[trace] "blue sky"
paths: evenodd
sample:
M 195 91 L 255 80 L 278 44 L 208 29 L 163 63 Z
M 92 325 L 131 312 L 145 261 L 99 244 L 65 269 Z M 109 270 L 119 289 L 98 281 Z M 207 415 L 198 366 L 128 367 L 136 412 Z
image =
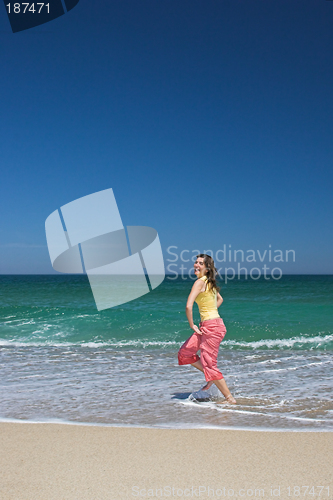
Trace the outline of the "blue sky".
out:
M 1 95 L 0 274 L 53 273 L 46 244 L 44 225 L 47 216 L 62 205 L 82 196 L 112 187 L 125 225 L 148 225 L 157 229 L 167 259 L 170 245 L 183 249 L 217 250 L 229 245 L 234 249 L 295 249 L 296 262 L 283 264 L 283 271 L 289 273 L 333 273 L 332 255 L 333 115 L 333 2 L 322 0 L 100 0 L 97 8 L 95 2 L 82 0 L 68 14 L 40 27 L 12 34 L 4 6 L 0 12 Z

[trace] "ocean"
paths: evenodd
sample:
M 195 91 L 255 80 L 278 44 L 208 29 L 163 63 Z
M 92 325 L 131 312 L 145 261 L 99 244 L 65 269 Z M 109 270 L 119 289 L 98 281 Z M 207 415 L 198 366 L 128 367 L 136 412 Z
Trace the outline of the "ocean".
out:
M 256 280 L 242 278 L 220 283 L 224 302 L 219 311 L 228 331 L 220 347 L 218 364 L 238 405 L 222 405 L 216 398 L 218 390 L 211 388 L 209 400 L 201 400 L 200 389 L 205 382 L 203 374 L 190 366 L 177 366 L 177 350 L 191 334 L 185 314 L 186 300 L 192 285 L 192 280 L 168 276 L 157 289 L 136 300 L 111 309 L 97 311 L 87 277 L 80 275 L 1 275 L 0 280 L 0 420 L 99 424 L 103 425 L 175 428 L 219 428 L 298 431 L 333 431 L 332 377 L 333 331 L 332 321 L 333 301 L 333 276 L 287 275 L 278 280 L 260 278 Z M 199 315 L 195 304 L 194 316 L 199 324 Z

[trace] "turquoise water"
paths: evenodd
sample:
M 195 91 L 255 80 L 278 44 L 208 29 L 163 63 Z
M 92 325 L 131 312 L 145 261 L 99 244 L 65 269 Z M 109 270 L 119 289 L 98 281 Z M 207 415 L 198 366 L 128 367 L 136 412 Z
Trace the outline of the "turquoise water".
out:
M 180 279 L 176 281 L 166 278 L 163 284 L 151 293 L 124 305 L 98 312 L 86 276 L 0 276 L 0 344 L 17 343 L 46 345 L 99 343 L 118 346 L 143 345 L 170 347 L 186 339 L 189 333 L 184 307 L 192 282 Z M 222 285 L 221 291 L 224 301 L 220 311 L 228 330 L 224 348 L 233 349 L 290 349 L 333 350 L 333 276 L 285 276 L 278 280 L 235 280 Z M 197 310 L 195 316 L 199 322 Z
M 87 276 L 50 275 L 18 276 L 0 276 L 0 418 L 48 421 L 55 420 L 123 425 L 141 425 L 171 427 L 271 428 L 290 430 L 333 430 L 332 382 L 331 378 L 333 339 L 332 317 L 333 305 L 333 276 L 284 276 L 279 280 L 235 280 L 220 284 L 224 301 L 220 311 L 227 328 L 227 334 L 220 347 L 219 365 L 233 394 L 237 397 L 238 404 L 232 408 L 215 404 L 213 392 L 211 400 L 201 403 L 193 396 L 204 383 L 203 375 L 192 367 L 178 367 L 177 352 L 180 346 L 191 334 L 184 311 L 192 280 L 166 278 L 162 285 L 147 295 L 118 307 L 97 312 Z M 194 315 L 199 323 L 197 309 Z

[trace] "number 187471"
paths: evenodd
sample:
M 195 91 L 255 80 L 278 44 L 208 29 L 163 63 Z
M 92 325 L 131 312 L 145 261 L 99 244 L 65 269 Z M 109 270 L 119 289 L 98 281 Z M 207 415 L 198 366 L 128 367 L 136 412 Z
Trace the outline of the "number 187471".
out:
M 16 13 L 17 14 L 22 13 L 24 14 L 30 12 L 39 14 L 43 8 L 47 9 L 47 13 L 49 13 L 49 3 L 45 4 L 46 3 L 15 3 L 13 4 L 9 3 L 5 6 L 8 8 L 8 14 L 12 13 Z M 36 9 L 35 7 L 36 4 Z

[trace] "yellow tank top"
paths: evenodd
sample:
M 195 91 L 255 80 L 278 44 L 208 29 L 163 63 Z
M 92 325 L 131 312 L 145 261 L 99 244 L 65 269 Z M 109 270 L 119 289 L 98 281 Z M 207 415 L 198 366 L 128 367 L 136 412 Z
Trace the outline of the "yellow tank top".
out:
M 220 317 L 217 308 L 217 294 L 215 288 L 214 290 L 208 289 L 207 280 L 207 276 L 202 276 L 204 277 L 198 278 L 206 283 L 206 291 L 199 293 L 195 301 L 198 304 L 201 321 L 207 321 L 205 320 L 215 319 Z

